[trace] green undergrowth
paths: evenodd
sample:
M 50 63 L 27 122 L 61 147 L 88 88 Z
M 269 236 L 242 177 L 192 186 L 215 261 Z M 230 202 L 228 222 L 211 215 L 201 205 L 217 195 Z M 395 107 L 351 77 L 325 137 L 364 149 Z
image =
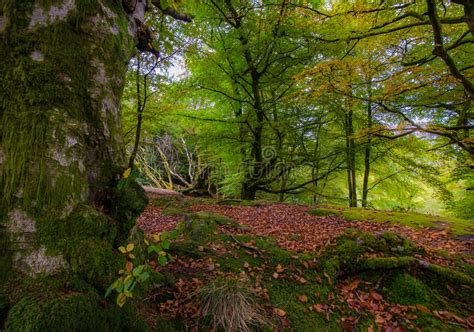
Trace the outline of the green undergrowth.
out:
M 257 285 L 266 290 L 267 297 L 257 297 L 258 306 L 265 309 L 270 322 L 285 331 L 341 331 L 347 328 L 342 321 L 348 317 L 358 317 L 357 323 L 351 327 L 353 331 L 366 331 L 371 327 L 377 331 L 374 314 L 362 309 L 357 312 L 338 298 L 344 280 L 361 279 L 359 290 L 369 293 L 374 288 L 390 305 L 421 306 L 428 308 L 429 313 L 414 310 L 408 323 L 405 317 L 399 320 L 405 329 L 416 327 L 426 330 L 449 331 L 462 331 L 462 327 L 437 318 L 432 312 L 436 310 L 447 311 L 463 318 L 471 315 L 468 305 L 474 297 L 473 271 L 458 263 L 449 268 L 422 262 L 426 253 L 410 241 L 394 233 L 380 234 L 376 236 L 351 229 L 338 238 L 336 243 L 328 247 L 321 253 L 294 253 L 281 248 L 273 238 L 250 235 L 245 229 L 231 227 L 224 231 L 218 227 L 223 224 L 227 226 L 235 224 L 228 218 L 212 213 L 200 213 L 178 212 L 186 217 L 179 225 L 183 231 L 183 237 L 171 245 L 169 253 L 178 259 L 211 260 L 215 266 L 213 273 L 205 269 L 185 270 L 174 269 L 164 274 L 166 287 L 173 288 L 176 280 L 197 278 L 210 285 L 212 280 L 223 274 L 245 279 L 248 289 Z M 159 329 L 171 325 L 176 332 L 184 329 L 177 327 L 176 320 L 169 321 L 160 316 Z M 333 305 L 333 311 L 318 312 L 312 308 L 315 304 L 326 308 Z M 281 310 L 285 313 L 284 317 L 278 317 L 274 310 Z M 271 331 L 269 327 L 261 326 L 258 331 Z M 301 300 L 303 294 L 306 300 Z
M 445 229 L 449 231 L 454 235 L 459 235 L 474 234 L 474 221 L 459 218 L 442 216 L 435 216 L 411 212 L 397 212 L 358 208 L 326 206 L 308 210 L 308 213 L 317 216 L 326 216 L 335 215 L 344 217 L 347 220 L 365 220 L 377 222 L 385 222 L 401 224 L 407 226 L 419 228 L 426 227 L 436 228 L 441 230 Z

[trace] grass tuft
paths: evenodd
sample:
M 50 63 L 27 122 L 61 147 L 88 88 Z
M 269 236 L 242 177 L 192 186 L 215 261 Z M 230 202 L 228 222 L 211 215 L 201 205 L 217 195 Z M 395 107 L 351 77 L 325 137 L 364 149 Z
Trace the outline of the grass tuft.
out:
M 201 301 L 201 316 L 208 321 L 213 330 L 221 328 L 225 331 L 234 331 L 245 332 L 254 330 L 255 327 L 270 326 L 269 322 L 265 317 L 251 293 L 240 281 L 232 279 L 224 279 L 220 278 L 213 281 L 199 291 L 198 295 Z

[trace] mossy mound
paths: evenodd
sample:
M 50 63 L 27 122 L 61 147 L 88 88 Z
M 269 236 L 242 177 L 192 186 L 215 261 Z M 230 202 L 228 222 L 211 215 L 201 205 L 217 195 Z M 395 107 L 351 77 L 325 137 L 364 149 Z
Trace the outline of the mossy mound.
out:
M 362 220 L 369 220 L 374 222 L 378 222 L 398 224 L 416 228 L 423 228 L 428 227 L 433 228 L 437 228 L 441 225 L 448 231 L 455 235 L 472 235 L 473 231 L 472 220 L 457 218 L 450 216 L 444 216 L 430 215 L 413 212 L 385 211 L 372 209 L 338 206 L 322 206 L 309 209 L 306 213 L 317 216 L 332 216 L 330 215 L 340 216 L 349 221 Z
M 414 276 L 407 273 L 401 272 L 402 273 L 397 273 L 388 280 L 386 288 L 386 292 L 390 301 L 404 305 L 417 305 L 415 304 L 430 305 L 434 300 L 435 296 L 432 289 L 426 285 L 423 281 Z
M 6 331 L 48 331 L 52 332 L 57 331 L 123 331 L 127 330 L 134 331 L 147 331 L 148 327 L 142 320 L 138 319 L 136 314 L 131 306 L 127 306 L 122 309 L 108 304 L 102 301 L 98 295 L 94 293 L 54 293 L 41 295 L 25 297 L 12 307 L 5 323 L 5 327 Z
M 399 258 L 384 261 L 388 268 L 395 268 L 397 263 L 404 262 L 405 257 L 411 257 L 417 254 L 421 254 L 425 251 L 406 239 L 394 233 L 384 233 L 377 236 L 352 229 L 348 229 L 344 234 L 339 237 L 335 246 L 327 248 L 321 259 L 322 268 L 330 275 L 337 278 L 352 273 L 354 273 L 366 268 L 376 267 L 371 264 L 381 258 Z M 370 254 L 377 257 L 368 258 Z M 381 265 L 383 261 L 378 261 Z
M 307 211 L 308 214 L 318 216 L 338 216 L 342 214 L 337 211 L 321 208 L 317 208 L 319 209 L 311 209 Z
M 465 308 L 474 298 L 474 275 L 467 270 L 460 270 L 456 267 L 438 265 L 429 262 L 429 258 L 422 248 L 417 247 L 410 241 L 394 233 L 388 233 L 373 235 L 353 230 L 349 230 L 339 238 L 334 246 L 327 248 L 319 261 L 319 265 L 323 271 L 336 280 L 348 277 L 355 277 L 364 279 L 378 288 L 390 302 L 405 305 L 422 305 L 427 307 L 431 310 L 444 310 L 456 313 L 464 317 L 469 316 L 469 312 Z M 434 317 L 425 314 L 425 324 L 432 324 L 427 322 Z

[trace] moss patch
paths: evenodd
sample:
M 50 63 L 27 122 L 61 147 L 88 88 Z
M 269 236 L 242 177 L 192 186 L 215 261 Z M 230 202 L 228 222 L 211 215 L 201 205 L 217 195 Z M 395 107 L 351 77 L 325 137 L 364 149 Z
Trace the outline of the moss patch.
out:
M 102 331 L 118 331 L 122 330 L 145 331 L 149 329 L 142 320 L 138 319 L 132 308 L 127 306 L 123 311 L 114 306 L 101 305 L 101 301 L 99 297 L 93 293 L 81 294 L 83 293 L 69 293 L 57 294 L 54 293 L 41 296 L 35 296 L 25 297 L 12 307 L 6 320 L 5 327 L 7 331 Z
M 425 227 L 431 227 L 436 228 L 440 225 L 446 225 L 447 229 L 455 235 L 474 234 L 474 224 L 472 220 L 468 220 L 452 217 L 427 215 L 413 212 L 400 212 L 384 211 L 360 208 L 338 207 L 333 207 L 327 206 L 308 210 L 308 213 L 313 215 L 320 216 L 334 215 L 341 216 L 348 220 L 365 220 L 377 222 L 389 222 L 418 228 Z

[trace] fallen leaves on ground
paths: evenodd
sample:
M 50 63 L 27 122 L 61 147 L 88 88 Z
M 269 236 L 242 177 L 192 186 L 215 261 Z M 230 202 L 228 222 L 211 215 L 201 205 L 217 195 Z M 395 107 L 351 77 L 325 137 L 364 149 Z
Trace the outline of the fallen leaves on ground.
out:
M 315 216 L 307 214 L 308 207 L 297 205 L 273 204 L 265 206 L 251 207 L 211 205 L 196 205 L 189 208 L 192 212 L 208 211 L 229 217 L 246 226 L 243 232 L 261 236 L 273 237 L 281 247 L 294 252 L 314 251 L 320 252 L 349 227 L 375 234 L 391 231 L 406 237 L 427 250 L 431 262 L 443 265 L 452 265 L 451 260 L 437 254 L 435 250 L 444 249 L 450 253 L 474 253 L 474 241 L 453 239 L 446 232 L 433 229 L 416 229 L 400 225 L 367 221 L 348 221 L 338 216 Z M 307 303 L 309 310 L 322 315 L 327 319 L 334 310 L 341 310 L 341 303 L 347 304 L 353 313 L 341 318 L 341 325 L 349 329 L 357 324 L 358 316 L 369 313 L 374 319 L 375 325 L 369 327 L 368 331 L 375 331 L 375 326 L 384 331 L 403 331 L 402 326 L 416 328 L 411 322 L 421 314 L 430 314 L 442 320 L 463 326 L 467 329 L 474 329 L 474 317 L 462 318 L 446 311 L 432 310 L 422 305 L 408 306 L 390 303 L 372 286 L 368 286 L 358 278 L 343 281 L 336 285 L 337 294 L 329 293 L 326 303 L 312 303 L 306 294 L 297 295 L 300 303 Z M 173 275 L 173 270 L 184 276 L 188 273 L 188 278 L 178 279 L 175 288 L 166 290 L 165 300 L 159 303 L 159 314 L 174 317 L 179 316 L 184 317 L 191 321 L 196 319 L 200 308 L 191 295 L 203 285 L 203 281 L 193 277 L 196 270 L 206 271 L 208 279 L 222 274 L 218 266 L 209 259 L 192 259 L 182 260 L 178 258 L 164 268 Z M 173 229 L 183 217 L 177 216 L 163 216 L 163 209 L 155 206 L 149 206 L 140 217 L 137 223 L 147 234 L 154 234 Z M 275 279 L 288 278 L 301 285 L 313 283 L 335 282 L 325 273 L 310 281 L 279 264 L 271 269 L 270 275 Z M 262 269 L 258 267 L 252 267 L 246 260 L 238 277 L 245 279 L 258 276 Z M 268 291 L 257 282 L 251 290 L 263 300 L 269 300 Z M 227 250 L 220 244 L 209 243 L 205 246 L 198 247 L 198 251 L 213 250 L 217 253 Z M 286 312 L 280 308 L 274 308 L 269 310 L 285 324 L 289 324 Z M 312 268 L 311 262 L 306 262 L 302 265 L 307 269 Z M 254 247 L 255 242 L 243 244 Z M 249 250 L 248 255 L 257 255 Z M 467 263 L 474 263 L 465 257 Z M 230 246 L 240 247 L 235 243 Z M 451 293 L 456 291 L 448 288 Z
M 209 205 L 195 205 L 189 209 L 194 212 L 205 211 L 217 213 L 231 218 L 246 226 L 250 234 L 273 237 L 281 247 L 295 252 L 314 251 L 324 247 L 348 228 L 353 228 L 375 234 L 389 231 L 399 233 L 430 251 L 444 249 L 450 253 L 474 253 L 474 241 L 453 239 L 444 231 L 428 228 L 416 229 L 405 226 L 388 223 L 382 223 L 367 221 L 348 221 L 339 216 L 314 216 L 307 213 L 308 207 L 299 205 L 273 204 L 265 206 L 252 207 Z M 145 232 L 152 234 L 172 229 L 182 217 L 176 216 L 166 216 L 162 214 L 163 209 L 155 206 L 148 206 L 144 213 L 139 217 L 138 224 Z M 433 255 L 433 263 L 447 265 L 443 258 Z

